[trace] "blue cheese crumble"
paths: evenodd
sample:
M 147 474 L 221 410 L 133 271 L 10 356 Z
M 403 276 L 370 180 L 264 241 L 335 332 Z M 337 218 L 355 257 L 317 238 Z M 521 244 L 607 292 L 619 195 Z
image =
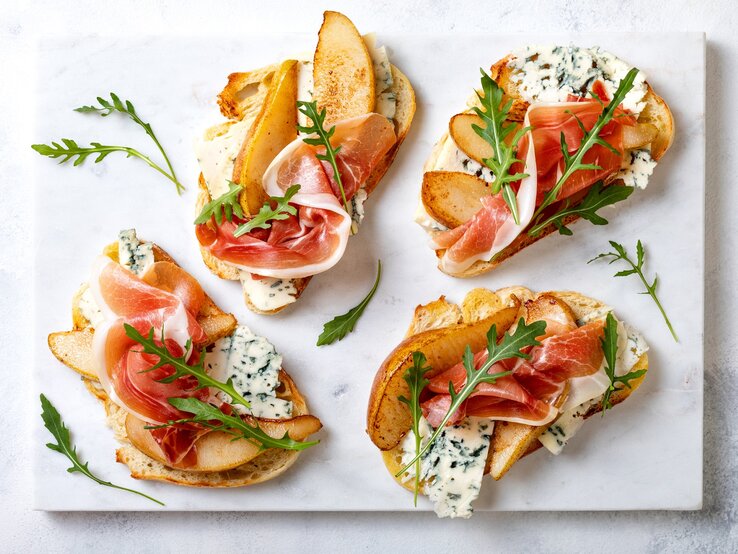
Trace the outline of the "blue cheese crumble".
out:
M 598 47 L 588 48 L 573 46 L 547 46 L 528 46 L 513 53 L 508 65 L 512 70 L 511 81 L 517 85 L 522 98 L 529 102 L 559 102 L 566 101 L 568 95 L 586 96 L 595 81 L 601 80 L 610 98 L 612 98 L 620 82 L 632 67 L 622 60 Z M 645 106 L 644 98 L 647 91 L 644 72 L 639 72 L 635 79 L 633 89 L 625 96 L 622 106 L 635 114 L 639 114 Z
M 137 237 L 135 229 L 129 229 L 120 231 L 118 241 L 118 253 L 120 265 L 128 269 L 137 275 L 143 275 L 150 266 L 154 264 L 153 244 L 149 242 L 140 242 Z
M 363 221 L 365 214 L 364 207 L 364 203 L 367 199 L 368 195 L 365 189 L 361 188 L 354 194 L 350 202 L 351 218 L 354 225 L 357 229 L 359 224 Z
M 251 410 L 236 404 L 236 409 L 243 414 L 250 414 L 256 417 L 274 419 L 286 419 L 292 417 L 293 406 L 291 402 L 276 397 L 276 390 L 279 385 L 279 373 L 283 358 L 265 338 L 256 335 L 247 327 L 242 325 L 237 327 L 233 334 L 215 342 L 212 351 L 207 353 L 204 362 L 206 369 L 211 376 L 223 382 L 230 378 L 237 392 L 250 402 Z M 232 401 L 227 394 L 220 392 L 216 396 L 224 402 Z
M 651 156 L 650 149 L 635 149 L 627 153 L 623 160 L 623 166 L 617 175 L 618 178 L 622 179 L 625 185 L 642 189 L 645 189 L 657 163 Z
M 492 434 L 494 427 L 494 422 L 486 418 L 467 417 L 461 423 L 446 428 L 421 460 L 421 479 L 424 484 L 424 492 L 434 504 L 435 513 L 440 517 L 460 518 L 470 518 L 473 512 L 471 504 L 479 494 Z M 402 442 L 403 454 L 403 464 L 407 464 L 415 454 L 415 437 L 411 430 Z M 420 422 L 420 432 L 425 444 L 433 429 L 423 417 Z M 406 481 L 415 478 L 413 466 L 403 477 Z

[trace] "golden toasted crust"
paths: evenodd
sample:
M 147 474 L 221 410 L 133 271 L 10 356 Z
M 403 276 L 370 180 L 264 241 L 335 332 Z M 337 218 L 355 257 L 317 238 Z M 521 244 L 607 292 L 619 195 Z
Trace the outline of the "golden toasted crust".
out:
M 527 314 L 526 302 L 541 298 L 553 298 L 570 313 L 577 322 L 593 316 L 604 317 L 609 308 L 600 301 L 572 291 L 553 291 L 534 293 L 527 288 L 518 286 L 493 291 L 482 288 L 473 289 L 466 296 L 460 306 L 448 302 L 444 297 L 416 309 L 404 343 L 412 344 L 415 333 L 420 331 L 419 337 L 427 336 L 431 330 L 442 333 L 450 339 L 457 330 L 481 321 L 489 320 L 501 311 L 516 305 L 517 311 L 515 321 Z M 506 422 L 496 422 L 485 469 L 495 479 L 500 479 L 514 464 L 517 460 L 539 449 L 542 445 L 537 439 L 551 424 L 535 426 Z M 406 413 L 384 417 L 391 420 L 398 427 L 378 438 L 372 435 L 371 423 L 368 424 L 371 438 L 382 451 L 383 461 L 393 477 L 401 468 L 402 447 L 400 438 L 405 435 L 409 425 Z M 375 395 L 398 394 L 395 390 L 388 392 L 386 376 L 387 362 L 378 371 L 370 397 L 368 422 L 379 419 L 376 413 L 381 402 Z M 622 402 L 639 387 L 645 378 L 645 374 L 632 382 L 632 388 L 626 388 L 616 391 L 611 398 L 613 406 Z M 636 363 L 633 370 L 648 369 L 648 358 L 645 353 Z M 585 414 L 585 419 L 601 411 L 601 406 L 595 405 Z M 394 480 L 411 491 L 413 483 L 403 483 L 400 478 Z M 566 399 L 564 394 L 557 400 L 561 404 Z M 416 340 L 416 346 L 423 346 Z M 461 319 L 457 319 L 460 309 Z
M 271 85 L 275 71 L 279 68 L 279 64 L 273 64 L 262 68 L 248 72 L 233 73 L 228 76 L 228 82 L 224 88 L 218 96 L 218 102 L 222 115 L 229 119 L 238 120 L 256 116 L 262 104 Z
M 654 125 L 658 130 L 658 134 L 651 144 L 651 157 L 657 161 L 663 156 L 673 142 L 675 130 L 673 116 L 666 102 L 647 84 L 647 92 L 644 98 L 646 106 L 639 116 L 638 122 Z M 447 273 L 452 276 L 464 278 L 476 276 L 492 270 L 522 250 L 556 231 L 555 225 L 549 224 L 537 236 L 533 237 L 524 232 L 490 261 L 478 261 L 464 271 L 457 273 Z M 508 55 L 494 64 L 490 70 L 490 76 L 513 102 L 510 120 L 522 122 L 529 103 L 521 99 L 517 84 L 510 79 L 512 71 L 508 64 L 512 55 Z M 562 219 L 563 225 L 567 226 L 579 220 L 579 215 L 569 215 Z M 432 167 L 440 149 L 435 149 L 425 167 Z M 577 206 L 586 195 L 581 194 L 579 198 L 569 199 L 571 208 Z M 622 180 L 611 177 L 608 186 L 623 185 Z M 555 213 L 561 207 L 560 203 L 555 203 L 549 209 L 550 213 Z M 443 255 L 443 251 L 436 251 L 439 258 Z

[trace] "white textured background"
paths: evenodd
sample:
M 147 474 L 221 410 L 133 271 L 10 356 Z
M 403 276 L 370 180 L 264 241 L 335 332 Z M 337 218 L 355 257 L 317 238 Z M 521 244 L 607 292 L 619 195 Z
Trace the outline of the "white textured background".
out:
M 735 10 L 731 1 L 715 2 L 564 2 L 508 2 L 484 0 L 451 3 L 411 2 L 269 2 L 277 7 L 265 10 L 266 2 L 99 2 L 38 1 L 33 7 L 7 2 L 0 2 L 0 66 L 3 70 L 0 92 L 0 161 L 2 185 L 0 231 L 4 239 L 0 267 L 0 334 L 7 364 L 0 389 L 3 406 L 3 435 L 0 441 L 0 552 L 34 551 L 157 551 L 374 551 L 378 550 L 429 551 L 456 550 L 562 552 L 593 551 L 672 552 L 734 552 L 738 547 L 736 496 L 738 492 L 738 444 L 735 427 L 737 338 L 730 317 L 737 307 L 734 208 L 738 203 L 736 150 L 738 45 Z M 707 168 L 705 446 L 705 509 L 701 512 L 579 513 L 478 513 L 470 522 L 438 521 L 433 514 L 49 514 L 30 511 L 31 481 L 28 441 L 29 420 L 38 417 L 36 401 L 28 392 L 31 264 L 30 218 L 31 110 L 30 97 L 35 78 L 33 48 L 38 35 L 214 34 L 270 30 L 304 31 L 303 15 L 314 22 L 328 6 L 343 10 L 362 28 L 394 32 L 490 33 L 499 28 L 506 31 L 686 30 L 707 32 Z

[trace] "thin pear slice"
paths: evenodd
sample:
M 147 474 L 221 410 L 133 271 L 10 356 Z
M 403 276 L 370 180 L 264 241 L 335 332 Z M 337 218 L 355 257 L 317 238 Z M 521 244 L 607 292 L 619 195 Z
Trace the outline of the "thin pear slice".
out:
M 297 113 L 296 109 L 297 93 L 297 62 L 293 60 L 285 60 L 275 74 L 261 110 L 248 132 L 234 165 L 233 180 L 245 188 L 239 200 L 245 213 L 255 215 L 267 200 L 268 196 L 263 188 L 262 178 L 268 166 L 281 150 L 297 137 Z
M 429 215 L 434 219 L 449 228 L 454 228 L 471 219 L 481 207 L 480 197 L 491 194 L 491 188 L 489 183 L 473 175 L 461 172 L 431 171 L 424 174 L 421 192 L 422 202 Z
M 405 372 L 413 363 L 413 352 L 418 351 L 425 355 L 428 363 L 433 369 L 428 375 L 438 373 L 460 362 L 467 345 L 475 352 L 487 346 L 486 335 L 492 325 L 496 325 L 498 337 L 501 337 L 514 321 L 518 310 L 518 305 L 499 310 L 487 319 L 471 324 L 453 325 L 449 327 L 427 331 L 407 338 L 394 349 L 383 363 L 375 378 L 371 391 L 367 419 L 367 431 L 372 441 L 382 450 L 389 450 L 398 444 L 413 423 L 408 407 L 397 398 L 402 395 L 409 397 L 409 388 L 403 377 Z
M 491 145 L 477 134 L 471 125 L 476 125 L 483 128 L 484 124 L 478 115 L 470 113 L 462 113 L 453 116 L 449 123 L 449 133 L 452 138 L 460 150 L 473 160 L 484 166 L 483 159 L 493 157 L 493 151 Z
M 325 108 L 327 112 L 326 125 L 329 126 L 341 120 L 366 114 L 374 111 L 375 101 L 375 85 L 373 64 L 365 42 L 351 21 L 344 14 L 326 10 L 320 31 L 314 57 L 314 66 L 313 73 L 314 83 L 313 98 L 320 108 Z
M 232 435 L 217 431 L 206 434 L 195 443 L 197 450 L 197 462 L 195 466 L 183 467 L 177 464 L 168 463 L 163 452 L 149 431 L 145 429 L 146 423 L 128 413 L 126 420 L 126 432 L 131 443 L 144 454 L 170 467 L 192 471 L 224 471 L 245 464 L 263 452 L 257 444 L 245 439 L 234 440 Z M 273 438 L 282 438 L 286 432 L 293 440 L 302 441 L 323 427 L 316 417 L 309 415 L 302 415 L 286 420 L 258 420 L 259 426 Z

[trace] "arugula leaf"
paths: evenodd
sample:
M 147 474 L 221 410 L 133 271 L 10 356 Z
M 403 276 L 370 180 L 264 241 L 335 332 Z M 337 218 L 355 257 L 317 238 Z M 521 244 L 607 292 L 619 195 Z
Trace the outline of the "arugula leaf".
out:
M 515 162 L 523 163 L 515 156 L 515 150 L 519 141 L 530 128 L 522 128 L 517 131 L 509 145 L 504 141 L 517 125 L 513 123 L 504 125 L 513 103 L 512 98 L 503 104 L 504 93 L 485 71 L 481 70 L 482 75 L 481 80 L 483 94 L 476 92 L 482 107 L 472 108 L 485 124 L 484 128 L 473 123 L 472 129 L 493 148 L 493 156 L 482 160 L 490 168 L 495 176 L 495 180 L 491 185 L 492 194 L 497 194 L 502 190 L 504 199 L 513 214 L 515 223 L 519 225 L 519 215 L 516 196 L 510 184 L 528 176 L 524 173 L 510 174 L 510 168 Z
M 83 463 L 80 459 L 75 446 L 72 443 L 69 429 L 64 423 L 59 413 L 43 393 L 40 397 L 42 409 L 41 415 L 44 425 L 56 440 L 56 443 L 46 443 L 48 448 L 65 456 L 71 461 L 72 465 L 66 470 L 70 473 L 80 473 L 86 476 L 95 482 L 101 485 L 125 491 L 141 496 L 158 504 L 164 507 L 164 503 L 139 491 L 117 485 L 103 480 L 92 473 L 88 466 L 88 462 Z
M 591 188 L 580 204 L 571 207 L 568 199 L 563 209 L 541 222 L 532 227 L 527 233 L 531 236 L 537 236 L 550 224 L 554 224 L 561 235 L 573 235 L 572 231 L 563 224 L 563 220 L 570 215 L 578 215 L 596 225 L 606 225 L 609 221 L 595 212 L 601 208 L 627 199 L 634 192 L 634 187 L 622 186 L 605 186 L 603 182 L 599 181 Z
M 297 103 L 298 111 L 311 120 L 312 124 L 308 126 L 297 125 L 298 131 L 307 135 L 303 140 L 307 144 L 315 146 L 321 146 L 325 148 L 325 154 L 318 153 L 316 156 L 319 160 L 329 162 L 333 171 L 333 177 L 337 184 L 340 191 L 345 211 L 351 214 L 348 204 L 340 174 L 337 167 L 336 156 L 340 150 L 341 146 L 334 148 L 329 140 L 335 132 L 335 125 L 326 131 L 324 125 L 326 117 L 326 108 L 319 110 L 315 101 L 310 102 L 298 101 Z
M 239 218 L 243 218 L 244 216 L 239 200 L 239 196 L 243 189 L 240 185 L 229 180 L 229 190 L 225 193 L 217 198 L 212 200 L 206 204 L 194 222 L 195 225 L 207 223 L 214 216 L 217 223 L 221 225 L 225 213 L 225 219 L 231 222 L 234 214 Z
M 432 368 L 426 365 L 427 361 L 425 355 L 421 352 L 416 351 L 412 353 L 413 359 L 413 365 L 407 369 L 403 376 L 410 390 L 410 399 L 400 395 L 398 399 L 409 407 L 413 421 L 412 425 L 412 429 L 415 439 L 415 451 L 417 455 L 420 450 L 421 444 L 419 425 L 422 414 L 419 398 L 422 391 L 429 384 L 429 380 L 424 376 Z M 419 456 L 415 462 L 414 504 L 417 506 L 417 501 L 420 485 L 421 461 Z
M 231 399 L 230 404 L 239 404 L 247 408 L 251 407 L 250 403 L 236 390 L 230 378 L 224 383 L 208 375 L 204 367 L 205 349 L 201 349 L 198 363 L 194 365 L 189 365 L 186 360 L 188 352 L 191 346 L 191 340 L 186 345 L 185 354 L 179 358 L 170 353 L 166 346 L 157 344 L 154 328 L 150 330 L 148 337 L 144 337 L 132 326 L 126 323 L 124 327 L 127 336 L 143 346 L 143 353 L 159 356 L 159 362 L 143 372 L 149 372 L 166 365 L 170 366 L 175 370 L 173 374 L 157 381 L 166 384 L 171 383 L 181 377 L 192 376 L 198 380 L 198 389 L 210 387 L 226 393 Z
M 602 401 L 602 413 L 604 417 L 606 411 L 612 407 L 610 400 L 612 393 L 625 387 L 631 388 L 630 381 L 638 378 L 646 373 L 645 369 L 633 371 L 621 376 L 615 374 L 616 361 L 618 346 L 618 339 L 617 322 L 610 311 L 607 315 L 603 338 L 600 339 L 606 361 L 605 370 L 606 374 L 610 380 L 610 384 L 604 394 Z M 624 387 L 616 388 L 617 383 L 621 383 Z
M 196 423 L 217 431 L 223 431 L 233 436 L 235 440 L 248 440 L 259 446 L 260 451 L 272 448 L 301 451 L 319 443 L 321 441 L 297 441 L 291 438 L 287 432 L 280 438 L 275 438 L 269 435 L 259 427 L 257 421 L 252 418 L 243 419 L 237 415 L 228 415 L 222 412 L 219 408 L 195 398 L 168 398 L 169 403 L 179 410 L 193 414 L 192 418 L 170 421 L 162 425 L 146 426 L 147 429 L 155 429 L 183 423 Z M 214 425 L 212 421 L 217 421 L 221 425 Z M 253 426 L 248 420 L 253 421 Z
M 378 265 L 376 278 L 373 287 L 362 301 L 356 306 L 344 314 L 337 316 L 325 324 L 323 330 L 318 339 L 317 346 L 327 345 L 343 339 L 352 330 L 376 291 L 381 277 L 382 267 L 381 260 L 378 260 Z
M 631 260 L 624 246 L 612 240 L 608 243 L 613 247 L 614 251 L 602 253 L 588 261 L 587 264 L 600 259 L 610 259 L 609 265 L 619 260 L 625 261 L 631 268 L 616 273 L 614 277 L 622 277 L 632 275 L 637 275 L 647 290 L 640 293 L 650 295 L 657 306 L 671 334 L 676 342 L 679 342 L 677 335 L 657 295 L 658 275 L 655 275 L 653 281 L 649 284 L 643 273 L 643 269 L 645 258 L 644 248 L 642 243 L 639 239 L 636 246 L 637 260 L 635 263 Z
M 173 167 L 165 151 L 154 133 L 150 124 L 142 121 L 136 112 L 133 104 L 128 100 L 122 101 L 116 94 L 110 92 L 111 102 L 101 97 L 96 97 L 100 107 L 91 105 L 87 106 L 82 106 L 73 110 L 82 113 L 99 113 L 102 117 L 106 117 L 115 111 L 127 115 L 130 119 L 143 128 L 146 133 L 152 140 L 162 155 L 168 167 L 171 179 L 175 184 L 179 194 L 185 189 L 178 181 Z
M 296 215 L 297 212 L 295 207 L 288 204 L 300 188 L 300 184 L 289 186 L 284 197 L 270 197 L 268 201 L 263 205 L 257 215 L 252 218 L 248 222 L 241 225 L 235 230 L 234 235 L 236 237 L 243 235 L 257 228 L 267 229 L 271 227 L 271 223 L 267 222 L 274 220 L 282 220 L 286 219 L 291 215 Z M 271 207 L 271 203 L 276 203 L 276 208 Z
M 463 357 L 463 364 L 466 371 L 466 382 L 458 392 L 454 389 L 453 382 L 449 382 L 449 392 L 451 396 L 451 403 L 446 414 L 425 445 L 408 464 L 395 474 L 397 478 L 404 473 L 418 460 L 424 455 L 441 434 L 450 418 L 456 413 L 463 403 L 474 391 L 480 383 L 495 383 L 497 379 L 510 375 L 513 371 L 506 371 L 491 374 L 487 372 L 499 361 L 514 358 L 528 359 L 529 355 L 522 352 L 524 348 L 541 344 L 535 338 L 545 333 L 546 321 L 535 321 L 528 326 L 521 317 L 513 334 L 506 333 L 498 345 L 496 325 L 492 325 L 487 334 L 487 345 L 488 357 L 478 370 L 474 365 L 474 354 L 467 344 Z
M 569 154 L 568 148 L 563 131 L 561 135 L 561 150 L 565 164 L 564 171 L 553 188 L 546 194 L 542 203 L 537 209 L 533 216 L 533 221 L 538 220 L 544 209 L 554 202 L 564 184 L 578 170 L 598 170 L 602 168 L 594 164 L 586 164 L 582 162 L 584 156 L 594 145 L 600 145 L 619 155 L 620 153 L 598 135 L 602 130 L 613 118 L 617 107 L 621 104 L 627 94 L 633 87 L 635 78 L 639 71 L 637 68 L 632 68 L 621 81 L 611 101 L 605 107 L 592 128 L 588 131 L 579 118 L 572 113 L 583 134 L 579 147 L 574 154 Z M 598 97 L 593 93 L 591 94 L 599 101 Z

